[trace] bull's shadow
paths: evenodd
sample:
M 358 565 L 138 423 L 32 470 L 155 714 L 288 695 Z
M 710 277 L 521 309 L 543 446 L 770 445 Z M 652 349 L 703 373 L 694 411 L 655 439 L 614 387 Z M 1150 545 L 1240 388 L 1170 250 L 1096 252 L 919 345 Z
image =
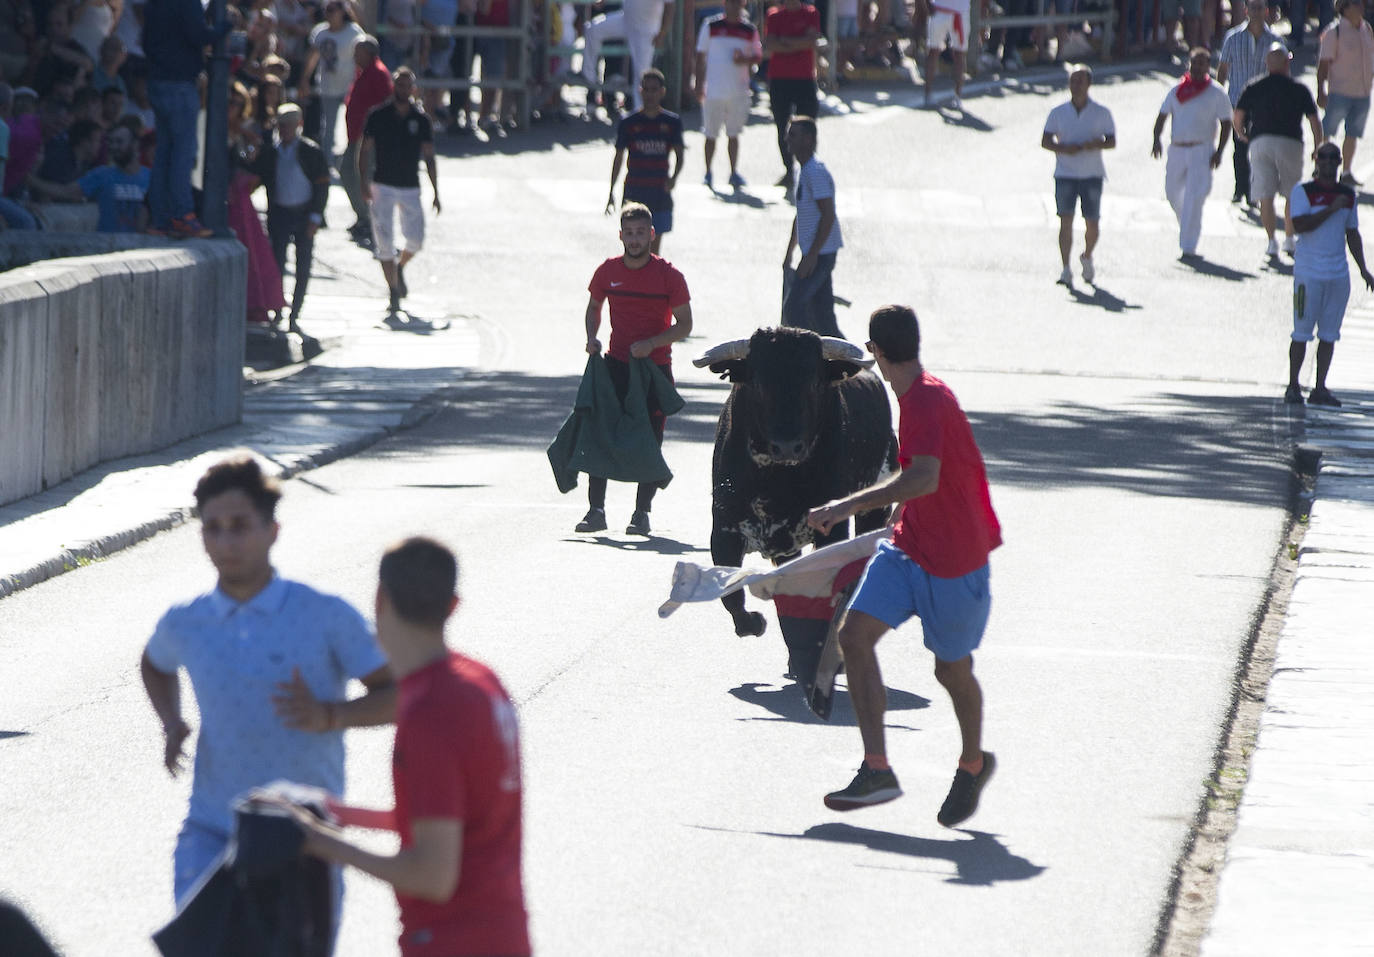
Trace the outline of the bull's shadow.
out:
M 785 680 L 777 684 L 762 682 L 747 682 L 729 690 L 729 694 L 746 703 L 760 707 L 770 713 L 773 717 L 746 717 L 738 720 L 783 720 L 804 723 L 855 726 L 857 722 L 850 697 L 843 686 L 837 685 L 834 695 L 830 719 L 825 721 L 813 714 L 806 704 L 801 684 L 793 680 Z M 928 708 L 931 704 L 930 700 L 916 694 L 898 689 L 887 688 L 889 718 L 892 711 L 918 710 Z M 918 730 L 909 726 L 888 722 L 885 727 L 906 730 Z

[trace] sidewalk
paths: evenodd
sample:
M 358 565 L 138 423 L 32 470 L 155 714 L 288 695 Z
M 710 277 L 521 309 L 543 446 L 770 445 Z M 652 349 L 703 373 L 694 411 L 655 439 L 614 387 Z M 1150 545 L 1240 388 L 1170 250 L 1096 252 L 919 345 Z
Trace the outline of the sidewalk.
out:
M 1201 951 L 1204 957 L 1374 954 L 1374 681 L 1374 392 L 1340 391 L 1339 383 L 1360 380 L 1374 367 L 1374 304 L 1349 311 L 1332 365 L 1332 380 L 1345 405 L 1339 410 L 1306 409 L 1306 445 L 1321 453 L 1313 503 L 1258 736 L 1219 887 L 1217 907 Z
M 309 364 L 252 376 L 245 388 L 242 423 L 182 442 L 156 453 L 104 463 L 53 489 L 0 508 L 0 598 L 134 544 L 191 518 L 193 486 L 206 467 L 234 448 L 252 448 L 268 461 L 277 475 L 285 478 L 359 451 L 391 433 L 421 422 L 436 406 L 430 400 L 468 370 L 490 362 L 500 349 L 491 327 L 475 316 L 449 315 L 442 300 L 416 295 L 406 306 L 427 319 L 406 330 L 384 326 L 385 297 L 358 295 L 356 289 L 331 289 L 328 278 L 313 281 L 301 325 L 326 345 L 325 353 Z

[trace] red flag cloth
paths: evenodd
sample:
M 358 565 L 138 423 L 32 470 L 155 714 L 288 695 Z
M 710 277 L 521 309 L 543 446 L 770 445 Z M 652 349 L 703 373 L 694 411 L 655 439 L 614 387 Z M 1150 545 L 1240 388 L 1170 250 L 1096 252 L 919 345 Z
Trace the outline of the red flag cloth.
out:
M 834 599 L 841 591 L 860 577 L 867 565 L 868 558 L 862 558 L 849 563 L 838 570 L 833 581 L 831 595 L 827 597 L 815 597 L 781 594 L 774 594 L 775 607 L 780 616 L 829 620 L 833 615 L 835 610 Z
M 1182 104 L 1199 95 L 1210 86 L 1212 79 L 1210 75 L 1205 75 L 1201 81 L 1195 81 L 1191 74 L 1185 74 L 1182 80 L 1176 89 L 1177 100 Z

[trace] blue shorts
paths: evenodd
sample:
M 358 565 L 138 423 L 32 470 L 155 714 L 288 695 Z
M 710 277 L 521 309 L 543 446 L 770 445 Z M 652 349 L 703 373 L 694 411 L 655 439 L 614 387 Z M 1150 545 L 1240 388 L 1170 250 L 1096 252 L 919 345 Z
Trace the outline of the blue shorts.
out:
M 1311 342 L 1315 330 L 1317 338 L 1324 342 L 1333 343 L 1339 340 L 1341 326 L 1351 290 L 1349 275 L 1343 278 L 1326 280 L 1295 277 L 1293 299 L 1294 304 L 1292 340 L 1298 342 Z
M 1100 217 L 1100 204 L 1103 187 L 1103 178 L 1063 178 L 1055 177 L 1055 194 L 1057 215 L 1062 217 L 1074 215 L 1076 205 L 1081 205 L 1082 215 L 1085 220 L 1097 221 Z
M 1345 137 L 1359 138 L 1363 136 L 1370 107 L 1370 97 L 1353 97 L 1332 93 L 1328 97 L 1327 108 L 1322 120 L 1323 133 L 1329 138 L 1336 136 L 1343 120 L 1345 125 Z
M 952 662 L 965 658 L 980 645 L 990 612 L 990 573 L 988 564 L 959 578 L 942 578 L 929 574 L 892 542 L 883 542 L 867 566 L 848 608 L 863 612 L 895 629 L 914 615 L 921 619 L 925 646 L 941 661 Z
M 489 37 L 478 37 L 473 39 L 473 49 L 482 62 L 482 79 L 506 79 L 506 66 L 507 40 L 503 38 Z
M 673 210 L 670 208 L 663 210 L 656 210 L 652 211 L 652 222 L 655 233 L 661 235 L 671 231 L 673 223 Z

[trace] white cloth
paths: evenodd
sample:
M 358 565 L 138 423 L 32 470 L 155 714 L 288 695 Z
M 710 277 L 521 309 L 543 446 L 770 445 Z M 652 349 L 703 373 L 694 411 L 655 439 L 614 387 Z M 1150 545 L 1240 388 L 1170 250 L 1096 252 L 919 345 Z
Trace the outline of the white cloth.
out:
M 422 248 L 425 231 L 425 224 L 419 187 L 396 187 L 374 182 L 373 186 L 372 221 L 374 236 L 374 256 L 380 261 L 394 261 L 397 257 L 394 233 L 396 212 L 400 213 L 401 231 L 405 242 L 404 249 L 414 254 Z
M 1047 117 L 1044 132 L 1054 134 L 1059 144 L 1076 145 L 1101 140 L 1106 136 L 1116 136 L 1113 118 L 1108 109 L 1090 98 L 1080 113 L 1071 101 L 1056 106 Z M 1071 155 L 1059 153 L 1056 157 L 1054 177 L 1074 179 L 1106 178 L 1105 166 L 1101 150 L 1088 150 Z
M 116 23 L 113 13 L 107 4 L 103 2 L 87 3 L 77 7 L 71 29 L 71 37 L 85 50 L 92 60 L 98 63 L 100 56 L 99 49 L 104 40 L 114 30 Z
M 146 4 L 146 0 L 126 0 L 122 8 L 120 18 L 116 26 L 115 31 L 123 43 L 127 54 L 132 57 L 143 57 L 142 36 L 143 29 L 134 8 L 143 8 Z
M 1294 258 L 1294 276 L 1316 280 L 1332 280 L 1349 276 L 1349 269 L 1347 260 L 1346 231 L 1359 228 L 1356 205 L 1331 215 L 1314 230 L 1299 233 Z M 1289 213 L 1295 218 L 1320 211 L 1329 205 L 1323 196 L 1320 205 L 1314 205 L 1301 182 L 1290 193 Z M 1334 189 L 1325 196 L 1335 196 Z
M 659 618 L 666 618 L 684 603 L 713 601 L 746 587 L 758 599 L 771 599 L 778 595 L 830 598 L 833 593 L 833 581 L 838 571 L 852 562 L 870 557 L 881 542 L 891 540 L 892 527 L 889 526 L 816 550 L 770 570 L 699 565 L 688 562 L 678 562 L 675 568 L 669 598 L 658 610 Z
M 1228 95 L 1213 81 L 1205 90 L 1182 103 L 1178 100 L 1177 88 L 1171 88 L 1160 108 L 1160 115 L 1171 115 L 1171 141 L 1175 143 L 1193 143 L 1204 142 L 1216 145 L 1221 122 L 1230 122 L 1232 118 L 1232 109 Z
M 736 62 L 735 57 L 738 52 L 748 57 L 761 58 L 762 52 L 758 31 L 746 21 L 732 25 L 722 15 L 702 21 L 695 52 L 705 56 L 705 78 L 706 99 L 728 100 L 742 94 L 748 96 L 751 68 L 749 62 Z
M 1179 223 L 1179 247 L 1185 253 L 1195 253 L 1200 236 L 1203 207 L 1212 185 L 1211 158 L 1214 150 L 1211 142 L 1186 147 L 1171 145 L 1168 150 L 1166 165 L 1165 192 Z
M 661 29 L 663 23 L 666 4 L 665 0 L 626 0 L 622 8 L 627 18 L 627 23 L 633 28 L 647 29 L 654 35 Z
M 584 45 L 582 72 L 589 83 L 595 85 L 597 81 L 601 46 L 607 41 L 622 40 L 629 46 L 632 74 L 627 80 L 632 89 L 634 107 L 636 111 L 643 107 L 639 86 L 639 79 L 643 72 L 652 68 L 654 52 L 653 40 L 657 34 L 657 24 L 652 28 L 647 28 L 628 18 L 623 9 L 593 19 L 584 28 Z
M 353 58 L 353 46 L 365 33 L 356 23 L 346 22 L 339 31 L 330 31 L 327 21 L 316 26 L 310 34 L 310 44 L 319 51 L 317 73 L 320 95 L 324 97 L 343 99 L 347 93 L 356 72 L 356 65 Z
M 729 98 L 715 98 L 709 97 L 702 103 L 703 121 L 703 134 L 708 139 L 717 139 L 723 129 L 727 137 L 734 138 L 739 136 L 747 123 L 751 101 L 748 91 L 736 94 Z

